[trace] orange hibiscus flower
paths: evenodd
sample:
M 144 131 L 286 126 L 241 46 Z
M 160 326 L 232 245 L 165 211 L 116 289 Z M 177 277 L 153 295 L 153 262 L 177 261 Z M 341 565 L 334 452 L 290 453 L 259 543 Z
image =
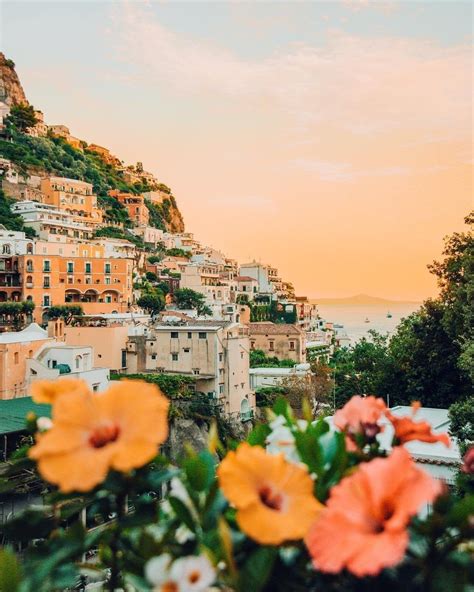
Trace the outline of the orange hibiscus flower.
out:
M 316 568 L 322 572 L 336 573 L 346 568 L 358 577 L 377 574 L 384 568 L 396 565 L 402 560 L 409 540 L 407 526 L 411 517 L 415 515 L 423 504 L 432 501 L 441 491 L 442 485 L 417 467 L 406 450 L 400 447 L 394 450 L 390 457 L 361 464 L 355 473 L 345 478 L 332 489 L 327 505 L 313 525 L 305 541 Z
M 425 421 L 416 422 L 413 418 L 420 407 L 419 401 L 412 404 L 412 417 L 398 417 L 395 416 L 387 410 L 386 415 L 394 427 L 395 432 L 394 436 L 395 444 L 403 444 L 410 441 L 415 440 L 421 441 L 429 443 L 441 442 L 449 447 L 450 443 L 449 436 L 445 433 L 437 435 L 432 432 L 431 425 Z
M 372 396 L 363 397 L 358 395 L 352 397 L 344 407 L 336 412 L 334 416 L 334 425 L 346 433 L 350 440 L 354 440 L 355 436 L 360 435 L 370 441 L 383 429 L 378 422 L 383 415 L 387 408 L 383 400 Z M 349 442 L 349 448 L 353 449 L 353 445 Z
M 77 391 L 81 392 L 85 394 L 90 390 L 87 384 L 84 380 L 68 378 L 60 378 L 54 381 L 42 380 L 38 380 L 32 383 L 31 388 L 32 399 L 37 403 L 44 403 L 51 404 L 61 395 Z
M 313 481 L 304 467 L 286 461 L 282 454 L 276 455 L 267 454 L 263 448 L 242 443 L 235 452 L 229 452 L 218 468 L 219 484 L 225 496 L 237 509 L 237 521 L 243 532 L 256 541 L 262 544 L 276 545 L 288 540 L 296 540 L 304 537 L 322 507 L 313 494 Z
M 54 402 L 52 415 L 53 425 L 47 432 L 37 435 L 37 444 L 30 449 L 30 457 L 37 461 L 39 471 L 46 480 L 58 486 L 62 492 L 88 491 L 103 481 L 110 469 L 126 472 L 144 465 L 156 455 L 159 445 L 165 441 L 168 433 L 167 414 L 169 402 L 157 387 L 140 381 L 126 381 L 115 384 L 103 393 L 93 393 L 84 389 L 80 381 L 69 380 L 72 389 L 67 396 L 58 396 Z

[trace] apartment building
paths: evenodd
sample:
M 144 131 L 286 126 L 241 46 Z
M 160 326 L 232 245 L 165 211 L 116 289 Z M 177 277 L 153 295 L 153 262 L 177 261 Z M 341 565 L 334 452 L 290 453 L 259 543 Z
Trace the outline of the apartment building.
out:
M 195 380 L 195 390 L 221 405 L 224 412 L 228 414 L 241 414 L 246 419 L 255 407 L 254 395 L 249 386 L 249 341 L 248 328 L 240 324 L 227 322 L 191 320 L 181 324 L 162 324 L 153 326 L 147 335 L 130 337 L 127 346 L 127 373 L 146 372 L 159 372 L 192 376 Z
M 295 296 L 295 302 L 297 318 L 297 323 L 301 330 L 306 333 L 310 333 L 317 330 L 319 317 L 317 306 L 315 303 L 311 303 L 306 296 Z
M 58 177 L 48 177 L 41 180 L 41 190 L 43 194 L 43 203 L 55 206 L 56 208 L 67 212 L 73 216 L 76 222 L 95 225 L 102 223 L 102 212 L 97 206 L 97 197 L 93 193 L 93 189 L 91 184 L 83 181 Z
M 289 359 L 294 361 L 299 364 L 306 362 L 306 357 L 304 333 L 296 326 L 291 324 L 266 322 L 249 323 L 250 347 L 253 351 L 256 349 L 264 351 L 267 356 L 276 357 L 280 360 Z
M 236 298 L 240 298 L 249 302 L 253 300 L 255 296 L 258 292 L 259 287 L 258 282 L 255 278 L 248 276 L 236 276 L 234 280 L 236 284 Z
M 190 263 L 182 270 L 181 274 L 180 287 L 192 289 L 206 296 L 206 300 L 208 304 L 219 303 L 231 303 L 231 293 L 230 286 L 224 283 L 221 279 L 220 265 L 210 263 L 204 264 Z
M 93 235 L 94 229 L 92 224 L 88 225 L 75 221 L 76 217 L 72 214 L 57 208 L 53 205 L 30 200 L 26 200 L 13 203 L 11 209 L 12 213 L 22 217 L 25 225 L 34 229 L 41 238 L 46 238 L 50 235 L 60 235 L 78 239 L 90 239 Z
M 128 213 L 129 217 L 136 226 L 147 226 L 149 221 L 149 211 L 146 205 L 144 195 L 136 195 L 134 194 L 121 192 L 117 190 L 109 190 L 108 195 L 115 198 L 124 206 Z
M 36 305 L 34 315 L 36 322 L 42 322 L 47 315 L 47 308 L 53 305 L 80 304 L 86 314 L 125 312 L 132 302 L 132 287 L 131 282 L 133 261 L 119 258 L 111 259 L 87 257 L 72 257 L 52 255 L 33 254 L 18 257 L 17 266 L 21 288 L 21 299 L 34 301 Z
M 274 292 L 274 285 L 271 278 L 277 277 L 273 273 L 274 268 L 271 268 L 267 265 L 253 261 L 253 262 L 241 265 L 240 268 L 240 275 L 252 278 L 258 282 L 258 293 L 261 295 L 267 295 L 271 297 Z M 272 273 L 270 273 L 270 269 L 272 269 Z

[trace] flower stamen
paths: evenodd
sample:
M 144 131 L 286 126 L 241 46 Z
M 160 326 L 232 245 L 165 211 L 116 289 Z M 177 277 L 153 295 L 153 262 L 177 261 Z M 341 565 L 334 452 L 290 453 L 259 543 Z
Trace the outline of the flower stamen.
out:
M 116 425 L 103 425 L 98 427 L 89 435 L 89 444 L 94 448 L 102 448 L 108 444 L 114 442 L 118 439 L 120 432 L 120 428 Z

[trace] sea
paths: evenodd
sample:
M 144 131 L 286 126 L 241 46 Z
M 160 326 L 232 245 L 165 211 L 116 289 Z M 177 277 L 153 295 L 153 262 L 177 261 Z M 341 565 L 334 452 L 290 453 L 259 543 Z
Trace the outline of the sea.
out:
M 389 305 L 377 304 L 366 305 L 362 304 L 318 304 L 319 315 L 325 320 L 331 322 L 343 325 L 350 339 L 352 345 L 363 337 L 368 337 L 369 330 L 375 330 L 380 333 L 390 335 L 394 333 L 397 326 L 403 318 L 408 316 L 419 308 L 421 304 L 413 303 L 390 303 Z M 392 314 L 391 318 L 386 317 L 388 313 Z M 367 318 L 369 322 L 365 322 Z

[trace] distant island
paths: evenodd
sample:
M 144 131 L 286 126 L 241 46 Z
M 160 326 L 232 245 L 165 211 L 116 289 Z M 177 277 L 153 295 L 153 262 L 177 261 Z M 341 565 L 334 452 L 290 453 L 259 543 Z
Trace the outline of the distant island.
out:
M 336 305 L 371 305 L 390 306 L 414 304 L 421 304 L 421 302 L 413 301 L 391 300 L 364 294 L 358 294 L 350 297 L 336 298 L 311 298 L 311 302 L 314 303 L 323 305 L 327 304 Z

